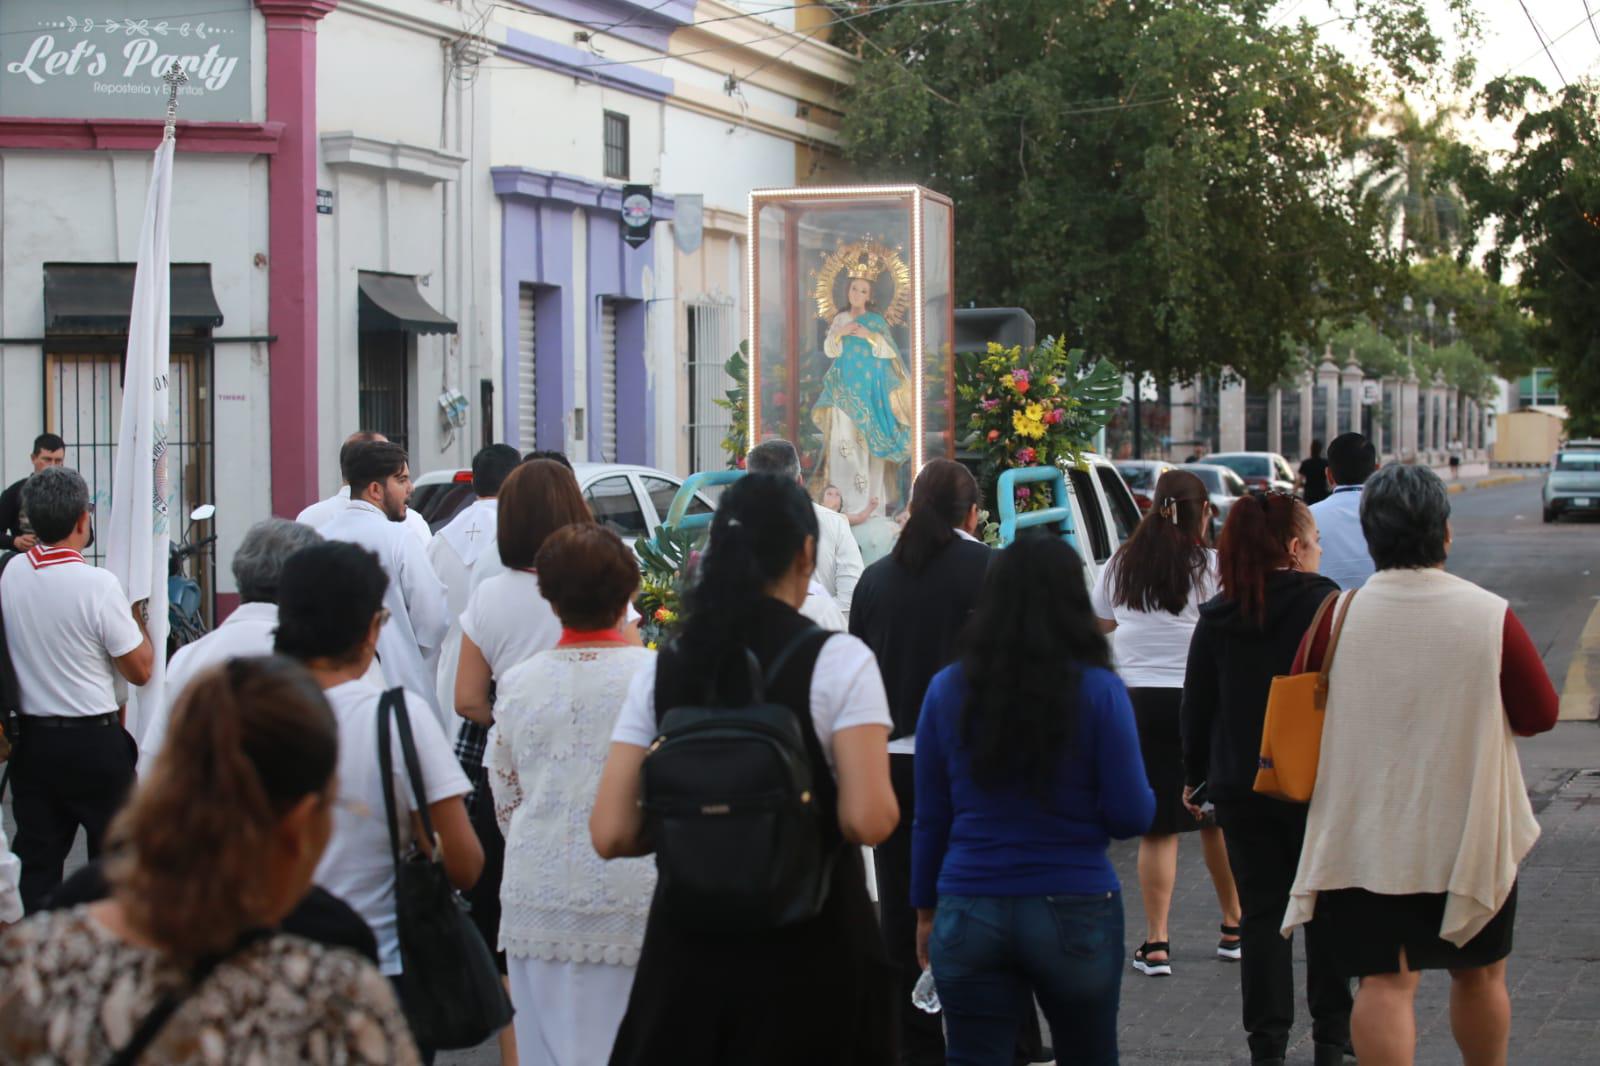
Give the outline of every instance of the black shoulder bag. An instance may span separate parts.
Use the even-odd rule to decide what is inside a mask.
[[[441,844],[431,822],[424,784],[402,689],[385,691],[380,701],[377,726],[386,815],[395,870],[395,907],[403,973],[398,982],[402,1004],[419,1045],[430,1050],[464,1049],[477,1046],[509,1024],[514,1012],[503,988],[493,956],[470,917],[465,904],[449,882],[443,863]],[[402,859],[393,784],[390,718],[396,721],[408,780],[424,832],[431,845],[431,857],[416,852]]]
[[[274,935],[270,929],[247,930],[232,947],[221,953],[201,960],[192,968],[189,983],[183,988],[172,991],[162,998],[145,1017],[127,1043],[115,1051],[106,1066],[133,1066],[161,1032],[174,1014],[200,987],[213,971],[229,959],[254,944],[270,938]]]
[[[814,627],[801,632],[775,657],[765,675],[753,652],[741,650],[749,673],[750,699],[744,706],[720,707],[714,678],[707,706],[676,706],[666,709],[642,766],[642,803],[650,838],[655,843],[658,878],[655,905],[686,926],[721,931],[763,931],[793,925],[820,915],[830,891],[842,840],[824,820],[834,815],[837,792],[809,716],[802,718],[787,706],[769,701],[765,694],[794,653],[809,642],[831,635]]]
[[[20,688],[7,643],[3,611],[0,611],[0,761],[7,761],[7,766],[0,778],[0,798],[3,798],[10,773],[9,761],[19,741],[18,727],[21,711]],[[0,555],[0,576],[19,552],[9,550]]]

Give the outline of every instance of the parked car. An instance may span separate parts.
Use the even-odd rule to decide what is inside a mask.
[[[1600,513],[1600,447],[1591,447],[1587,441],[1566,445],[1556,456],[1546,476],[1542,491],[1543,521],[1550,524],[1563,515],[1579,513]]]
[[[1221,464],[1185,464],[1182,469],[1198,476],[1205,486],[1215,511],[1212,529],[1212,539],[1214,544],[1235,500],[1247,493],[1249,488],[1241,477],[1230,468]]]
[[[1275,490],[1292,493],[1296,490],[1296,476],[1294,470],[1281,454],[1270,452],[1230,452],[1208,455],[1203,458],[1205,464],[1224,466],[1232,470],[1252,489]]]
[[[1115,464],[1099,455],[1084,454],[1087,469],[1071,468],[1065,472],[1078,549],[1084,561],[1088,580],[1093,581],[1118,547],[1131,536],[1141,517],[1139,506]]]
[[[1141,460],[1117,460],[1114,465],[1121,474],[1141,512],[1148,512],[1154,503],[1153,496],[1154,487],[1162,475],[1175,468],[1174,464],[1163,461]]]
[[[572,465],[576,479],[597,520],[631,544],[641,538],[651,537],[665,516],[683,480],[675,475],[645,466],[580,462]],[[415,480],[410,506],[423,515],[435,533],[472,502],[471,469],[446,469],[426,473]],[[712,500],[703,493],[697,493],[688,514],[709,513],[713,508]]]

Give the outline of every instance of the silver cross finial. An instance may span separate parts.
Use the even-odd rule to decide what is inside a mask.
[[[176,63],[172,63],[161,79],[168,84],[168,97],[164,135],[165,140],[175,138],[175,126],[179,88],[190,80],[185,70]]]

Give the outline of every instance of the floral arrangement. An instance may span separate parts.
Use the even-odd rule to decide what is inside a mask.
[[[1102,360],[1089,365],[1083,349],[1068,349],[1060,338],[1051,338],[1028,349],[990,344],[985,354],[958,362],[958,420],[969,429],[962,446],[981,455],[980,480],[987,500],[994,501],[998,478],[1005,469],[1034,466],[1079,466],[1094,437],[1117,410],[1122,396],[1122,376],[1115,366]],[[1049,487],[1023,485],[1016,488],[1016,509],[1023,513],[1051,506]]]
[[[653,651],[667,641],[675,630],[682,613],[684,595],[705,536],[704,531],[678,529],[661,526],[653,539],[639,541],[637,548],[641,563],[641,586],[636,603],[642,617],[640,628],[645,645]]]

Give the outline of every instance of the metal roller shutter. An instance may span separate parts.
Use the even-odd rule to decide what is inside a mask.
[[[617,367],[616,312],[614,300],[602,299],[600,306],[600,349],[601,405],[600,441],[602,461],[612,463],[617,462]]]
[[[530,285],[522,285],[519,292],[518,373],[517,425],[519,446],[525,451],[536,448],[536,405],[537,397],[535,288]]]

